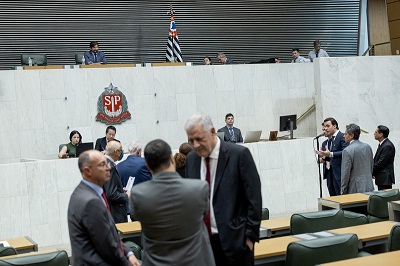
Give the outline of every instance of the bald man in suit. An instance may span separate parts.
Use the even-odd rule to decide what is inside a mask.
[[[109,266],[113,265],[130,266],[130,265],[139,266],[140,264],[128,247],[122,244],[109,209],[108,203],[104,193],[102,187],[110,178],[110,167],[104,155],[100,152],[95,150],[91,150],[83,153],[79,158],[78,163],[83,179],[80,184],[76,187],[71,196],[68,208],[68,224],[72,254],[71,265],[77,266],[90,265],[98,265]]]

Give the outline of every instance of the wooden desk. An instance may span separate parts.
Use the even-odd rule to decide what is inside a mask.
[[[389,220],[394,221],[400,222],[400,201],[393,201],[388,203],[388,206]]]
[[[38,251],[38,244],[32,240],[32,239],[27,236],[24,237],[14,238],[2,240],[3,241],[7,241],[11,247],[15,248],[19,254],[24,253],[26,253],[34,251]]]
[[[260,237],[263,238],[269,238],[275,236],[280,236],[289,235],[290,233],[290,222],[291,216],[288,217],[276,218],[269,220],[265,220],[261,221],[261,228],[267,229],[266,230],[265,235],[264,237],[263,231],[260,231]]]
[[[383,253],[379,254],[365,257],[361,257],[352,259],[345,260],[323,264],[321,265],[332,266],[350,266],[348,265],[355,266],[374,266],[381,265],[390,266],[399,265],[400,253],[400,251],[394,251],[392,252]]]
[[[4,260],[9,259],[22,257],[36,255],[41,254],[45,254],[53,252],[56,252],[60,250],[43,250],[45,251],[41,251],[25,253],[21,254],[8,256],[0,257],[0,260]]]
[[[141,230],[141,226],[140,222],[134,221],[136,222],[132,222],[120,223],[116,224],[117,229],[119,233],[121,239],[135,237],[140,236]]]
[[[255,261],[256,265],[273,262],[285,260],[286,252],[287,247],[289,243],[299,241],[301,240],[292,236],[285,236],[283,237],[273,238],[261,240],[259,243],[255,243],[254,253]]]
[[[154,62],[156,63],[151,63],[151,66],[155,67],[160,66],[186,66],[186,63],[184,62]]]
[[[23,69],[26,70],[35,70],[52,69],[64,69],[64,66],[62,65],[50,65],[48,66],[23,66]]]
[[[329,232],[340,234],[344,234],[351,233],[356,234],[359,240],[359,248],[362,248],[366,246],[372,246],[386,243],[388,239],[390,232],[392,228],[396,223],[392,221],[383,221],[385,222],[380,222],[362,225],[343,228],[331,230]]]
[[[124,67],[134,67],[137,65],[133,64],[99,64],[91,64],[89,65],[80,65],[80,68],[107,68]]]
[[[368,202],[369,196],[368,194],[358,193],[354,193],[356,194],[350,194],[335,196],[324,198],[319,198],[318,201],[318,210],[320,211],[330,209],[337,209],[350,208],[355,207],[366,206]]]

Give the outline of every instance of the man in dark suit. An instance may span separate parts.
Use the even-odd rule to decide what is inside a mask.
[[[346,125],[346,130],[344,134],[345,141],[350,145],[343,150],[342,161],[341,193],[346,194],[370,192],[374,190],[372,179],[373,167],[374,163],[372,150],[369,144],[359,141],[361,130],[359,126],[355,124]]]
[[[90,43],[90,51],[85,52],[84,55],[85,60],[85,64],[107,64],[107,61],[104,52],[100,51],[99,50],[99,46],[98,42],[94,41],[93,41],[91,42]]]
[[[223,53],[219,53],[218,52],[217,57],[218,62],[224,65],[227,64],[233,64],[233,59],[227,58],[225,54]]]
[[[71,265],[79,266],[88,265],[117,265],[128,266],[130,265],[139,266],[140,264],[128,247],[122,244],[113,220],[107,208],[108,204],[103,192],[102,186],[110,178],[110,167],[104,155],[97,151],[92,150],[83,153],[79,158],[78,163],[83,179],[80,184],[76,187],[71,196],[68,208],[68,225],[72,252]]]
[[[149,265],[168,266],[172,265],[205,266],[215,266],[213,255],[203,217],[208,210],[208,185],[205,181],[184,179],[176,172],[175,162],[170,147],[165,141],[158,139],[148,143],[144,152],[147,164],[153,174],[153,179],[133,187],[131,191],[132,195],[130,200],[133,217],[141,222],[144,252],[143,257],[143,265]]]
[[[113,126],[111,125],[106,128],[106,136],[102,138],[99,138],[96,140],[95,149],[99,151],[104,151],[106,147],[108,142],[114,140],[119,142],[119,140],[115,139],[116,132],[116,128]]]
[[[186,122],[185,129],[190,143],[194,149],[187,157],[186,177],[191,178],[205,180],[210,184],[210,211],[203,219],[208,228],[216,265],[254,265],[254,243],[259,241],[259,232],[261,217],[261,208],[262,204],[260,179],[254,161],[250,152],[246,147],[221,141],[217,135],[209,115],[195,114]]]
[[[374,158],[373,176],[375,179],[375,183],[378,187],[378,190],[391,189],[393,184],[395,183],[394,166],[395,151],[395,147],[392,142],[388,139],[389,133],[389,129],[385,126],[379,125],[375,131],[374,136],[377,141],[379,141],[379,145]]]
[[[229,142],[237,143],[242,143],[243,141],[242,135],[240,129],[233,127],[234,121],[234,117],[232,113],[228,113],[225,117],[226,126],[223,127],[217,130],[219,131],[216,132],[224,132],[224,141]]]
[[[134,186],[142,182],[150,180],[152,176],[148,168],[147,167],[145,159],[141,157],[142,155],[142,148],[139,142],[133,141],[128,145],[128,150],[130,154],[125,160],[121,162],[117,165],[117,169],[121,179],[123,187],[126,187],[129,177],[135,177]]]
[[[337,121],[333,118],[329,117],[324,120],[324,129],[325,136],[329,138],[323,142],[321,147],[317,154],[321,156],[322,160],[319,162],[323,162],[323,176],[327,181],[327,185],[330,196],[341,195],[341,175],[342,153],[343,149],[349,145],[345,142],[343,133],[339,131],[339,127]]]
[[[106,145],[105,155],[107,159],[111,166],[110,179],[103,186],[103,188],[108,200],[112,216],[114,219],[115,223],[127,222],[127,215],[128,193],[130,192],[125,192],[122,185],[121,179],[117,170],[115,162],[117,161],[120,156],[122,152],[122,146],[120,142],[115,141],[111,141]]]

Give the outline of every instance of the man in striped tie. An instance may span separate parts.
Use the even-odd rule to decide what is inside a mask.
[[[228,113],[225,117],[225,120],[226,126],[223,127],[217,130],[219,131],[216,132],[224,132],[224,138],[223,140],[227,142],[237,143],[241,143],[243,142],[243,138],[241,132],[241,131],[239,128],[233,127],[234,121],[234,117],[232,113]]]

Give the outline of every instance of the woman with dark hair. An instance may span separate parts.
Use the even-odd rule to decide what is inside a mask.
[[[212,61],[210,57],[206,56],[203,61],[203,64],[206,65],[212,65]]]
[[[176,164],[176,171],[182,176],[180,177],[185,177],[186,159],[187,154],[193,150],[192,146],[188,143],[182,143],[179,149],[179,153],[176,153],[174,157]]]
[[[70,143],[67,144],[62,147],[58,155],[59,158],[65,158],[76,157],[76,146],[82,142],[82,137],[80,133],[78,131],[74,130],[70,133],[69,140],[70,138]]]

